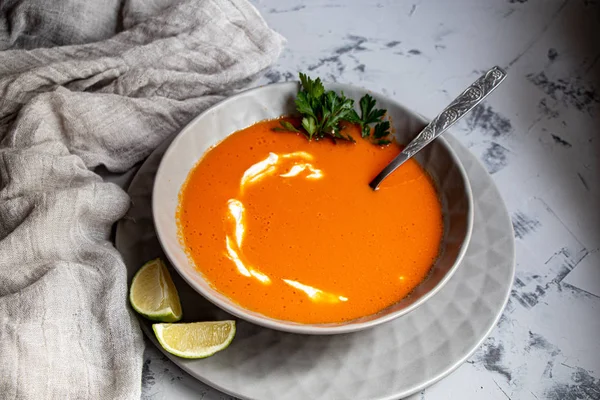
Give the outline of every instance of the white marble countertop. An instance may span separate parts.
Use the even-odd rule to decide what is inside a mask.
[[[287,47],[278,63],[259,84],[296,79],[299,70],[327,80],[359,85],[388,95],[425,116],[432,117],[484,70],[496,65],[507,68],[507,81],[451,132],[485,164],[500,189],[512,217],[516,242],[517,272],[511,297],[502,319],[481,348],[449,377],[413,396],[410,400],[470,399],[600,399],[600,2],[593,0],[435,0],[425,1],[359,0],[253,0],[269,24],[288,39]],[[165,358],[152,344],[148,344],[143,374],[143,399],[231,399],[195,380]]]

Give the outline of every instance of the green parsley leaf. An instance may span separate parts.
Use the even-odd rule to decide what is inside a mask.
[[[360,121],[362,137],[365,138],[371,135],[371,129],[368,125],[374,123],[379,123],[387,111],[383,109],[374,109],[376,102],[369,94],[365,94],[360,100],[361,116]],[[389,121],[388,124],[389,127]]]
[[[377,123],[375,126],[373,134],[374,139],[380,139],[384,138],[389,135],[390,123],[389,121],[382,121],[384,122]]]
[[[362,120],[364,124],[368,124],[373,123],[380,122],[381,118],[386,114],[386,110],[382,109],[374,109],[376,102],[369,94],[365,94],[360,100],[360,104],[362,116]]]
[[[280,124],[283,128],[277,127],[273,128],[274,131],[286,131],[290,132],[301,133],[302,132],[295,127],[289,122],[287,121],[282,120],[281,119]]]
[[[320,78],[313,80],[309,77],[301,72],[299,75],[302,86],[308,95],[313,98],[318,100],[323,94],[325,90]]]
[[[320,127],[322,132],[326,134],[330,134],[339,139],[345,139],[346,137],[339,134],[339,125],[341,121],[348,121],[348,116],[352,114],[354,101],[345,97],[343,93],[339,95],[332,91],[328,91],[325,95],[322,107],[322,122]]]
[[[302,125],[308,134],[309,141],[313,136],[317,131],[317,128],[315,119],[311,116],[307,116],[309,117],[304,117],[302,120]]]
[[[315,109],[313,109],[311,98],[309,96],[306,92],[299,92],[296,98],[295,102],[297,110],[303,115],[309,115],[316,119],[316,115],[317,113]]]
[[[360,118],[354,109],[353,108],[348,112],[346,121],[355,124],[359,124],[361,123],[361,119]]]

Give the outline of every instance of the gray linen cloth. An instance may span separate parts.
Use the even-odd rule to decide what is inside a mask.
[[[179,131],[190,119],[226,95],[249,84],[278,58],[285,40],[269,28],[254,8],[244,0],[110,0],[102,1],[66,0],[57,1],[39,0],[26,1],[0,0],[0,51],[0,90],[0,398],[5,399],[123,399],[140,397],[143,344],[141,333],[128,305],[126,271],[121,257],[109,241],[112,224],[126,213],[130,200],[121,188],[100,178],[99,169],[119,174],[129,170],[150,154],[163,140]]]

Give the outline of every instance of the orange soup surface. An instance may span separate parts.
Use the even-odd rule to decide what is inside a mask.
[[[304,323],[340,322],[376,313],[404,298],[425,278],[438,254],[443,230],[441,206],[431,179],[415,160],[410,160],[384,181],[376,193],[367,184],[400,150],[399,145],[377,146],[360,138],[360,130],[354,126],[344,128],[356,139],[356,143],[324,140],[310,142],[300,134],[272,132],[272,128],[280,125],[278,120],[260,122],[233,134],[207,152],[190,173],[181,193],[177,218],[182,242],[195,265],[215,289],[244,307],[274,318]]]

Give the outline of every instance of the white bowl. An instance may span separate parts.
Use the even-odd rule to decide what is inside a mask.
[[[176,216],[180,191],[189,173],[206,151],[231,134],[262,120],[293,114],[295,109],[294,100],[300,84],[290,82],[265,86],[245,91],[229,98],[207,110],[192,121],[173,141],[163,157],[155,178],[152,202],[153,216],[157,235],[168,258],[178,272],[197,292],[222,309],[247,321],[270,328],[289,332],[311,334],[335,334],[362,330],[396,318],[413,310],[432,296],[447,282],[458,266],[465,252],[470,238],[473,220],[472,195],[468,179],[462,166],[450,147],[443,138],[439,138],[414,157],[432,177],[437,187],[442,204],[444,219],[444,235],[439,256],[427,278],[406,298],[378,313],[347,322],[323,324],[305,324],[275,319],[244,308],[213,288],[191,262],[179,240]],[[392,100],[378,94],[369,92],[376,99],[378,107],[387,109],[400,143],[406,143],[425,126],[424,119]],[[326,89],[332,89],[358,101],[367,91],[361,88],[342,84],[328,84]]]

